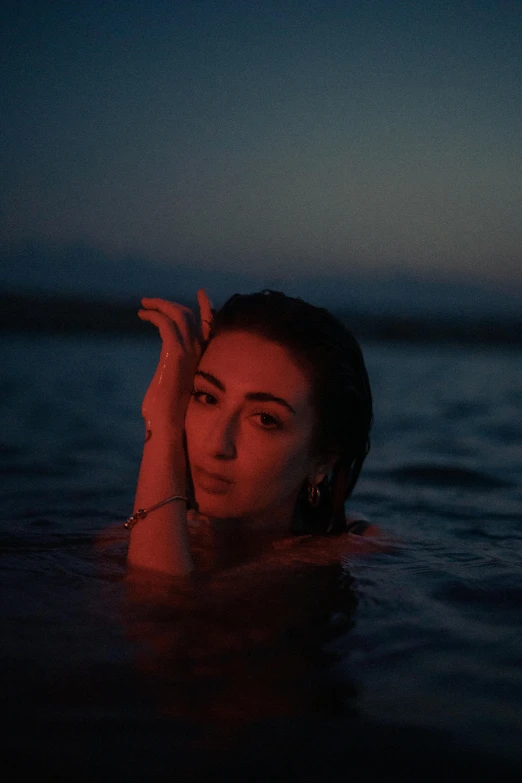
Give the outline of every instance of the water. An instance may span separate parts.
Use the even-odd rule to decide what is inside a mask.
[[[8,720],[3,739],[20,775],[30,772],[59,779],[117,780],[218,779],[225,775],[256,780],[332,780],[360,773],[406,780],[451,772],[467,779],[519,779],[522,696],[522,546],[521,519],[522,395],[520,354],[514,351],[374,344],[364,347],[376,402],[373,447],[351,505],[386,530],[392,542],[382,551],[345,557],[342,570],[288,559],[286,568],[233,570],[209,586],[148,586],[152,601],[125,580],[125,533],[110,526],[122,520],[131,509],[143,435],[139,411],[141,397],[154,368],[157,344],[150,339],[46,336],[4,336],[1,346],[2,598],[1,678]]]

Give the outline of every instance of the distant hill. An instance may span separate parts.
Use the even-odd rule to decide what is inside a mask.
[[[421,321],[467,319],[514,322],[522,311],[522,279],[509,281],[475,280],[467,276],[437,276],[436,272],[413,275],[399,265],[388,269],[371,269],[347,261],[335,270],[317,264],[284,266],[276,270],[245,262],[241,267],[229,265],[225,258],[222,264],[211,266],[179,259],[164,263],[134,256],[111,257],[99,249],[86,246],[51,248],[36,244],[17,249],[2,247],[0,241],[0,291],[47,298],[62,297],[69,301],[109,302],[112,308],[117,303],[123,308],[135,301],[137,306],[141,296],[161,296],[179,301],[194,300],[197,288],[204,287],[218,307],[233,293],[245,293],[269,288],[283,291],[319,305],[353,314],[366,314],[375,318],[384,315],[401,321],[403,315]],[[492,258],[492,274],[495,266]]]
[[[137,314],[140,304],[138,299],[126,303],[97,299],[87,299],[75,296],[36,295],[0,292],[0,329],[4,332],[57,332],[64,333],[79,332],[133,334],[143,336],[155,334],[155,329],[139,320]],[[352,311],[348,313],[341,310],[333,311],[361,340],[397,340],[411,342],[451,342],[480,344],[484,343],[522,347],[522,318],[466,317],[424,317],[416,315],[378,315]],[[185,300],[184,304],[193,305]]]

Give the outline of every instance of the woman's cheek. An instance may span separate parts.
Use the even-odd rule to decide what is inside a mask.
[[[268,433],[262,433],[263,438],[257,438],[255,442],[250,440],[249,457],[249,472],[255,483],[264,483],[267,492],[266,482],[270,481],[274,485],[285,485],[294,481],[297,475],[302,473],[304,469],[304,462],[301,451],[295,443],[286,442],[281,438],[273,437],[272,441],[267,443]]]
[[[185,418],[185,430],[187,438],[187,443],[188,447],[199,447],[206,439],[206,434],[209,426],[208,413],[204,411],[201,405],[191,397],[187,410]]]

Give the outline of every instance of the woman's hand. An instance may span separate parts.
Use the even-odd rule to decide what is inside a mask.
[[[146,439],[150,438],[153,432],[180,434],[183,430],[185,413],[193,386],[193,378],[205,343],[209,336],[212,319],[212,305],[204,289],[198,289],[197,296],[200,313],[199,322],[190,308],[158,298],[142,298],[143,309],[138,312],[139,318],[150,322],[158,328],[162,341],[161,353],[156,371],[142,403],[142,414],[146,424]]]

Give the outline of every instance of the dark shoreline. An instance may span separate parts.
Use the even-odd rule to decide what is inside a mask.
[[[70,296],[35,295],[20,293],[2,293],[0,297],[0,331],[12,333],[29,332],[80,333],[144,335],[156,333],[151,326],[150,333],[136,315],[140,305],[138,299],[134,302],[91,300]],[[427,317],[346,313],[336,311],[336,315],[362,340],[399,341],[414,343],[430,343],[439,342],[465,344],[487,344],[522,348],[522,319],[465,318]]]

